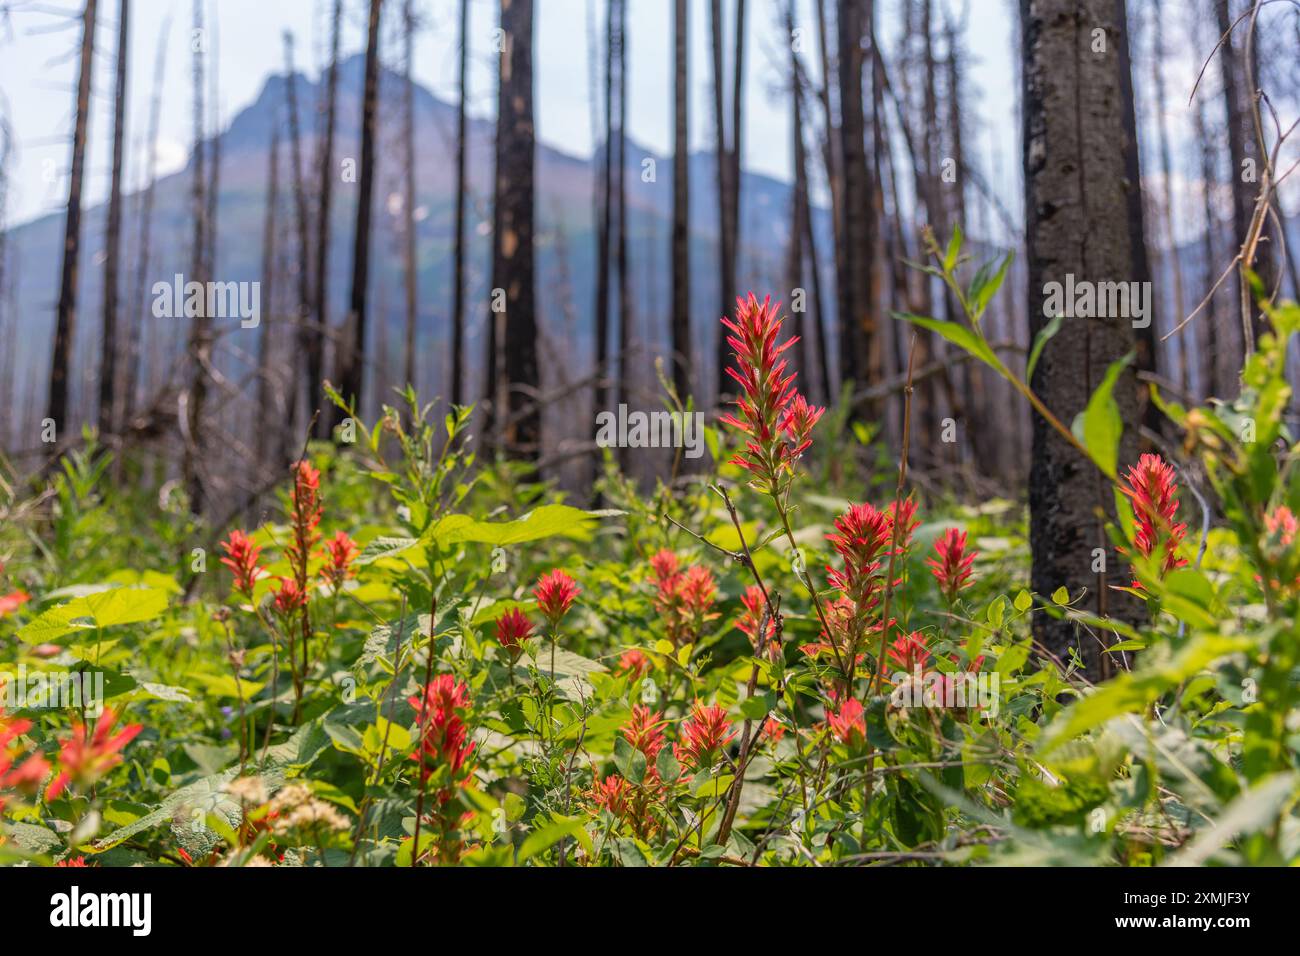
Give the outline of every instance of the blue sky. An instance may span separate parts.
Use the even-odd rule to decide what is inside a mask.
[[[43,12],[18,12],[0,27],[0,87],[18,145],[8,212],[10,223],[19,223],[59,209],[66,201],[67,137],[71,122],[80,26]],[[254,100],[268,74],[282,70],[282,30],[292,29],[298,37],[298,67],[314,75],[322,64],[328,28],[328,0],[207,0],[218,33],[220,110],[225,122]],[[949,5],[956,15],[970,3],[966,41],[969,75],[968,128],[975,140],[970,147],[993,180],[992,156],[1000,156],[999,194],[1013,212],[1019,207],[1014,54],[1015,8],[1005,0],[953,0]],[[604,0],[537,0],[537,128],[542,141],[572,154],[589,155],[592,147],[591,82],[588,59],[589,30],[603,36]],[[156,45],[164,22],[171,17],[159,151],[162,172],[184,165],[190,136],[190,0],[133,0],[127,183],[135,184],[141,172]],[[749,0],[743,160],[747,168],[788,180],[791,166],[784,38],[778,27],[779,0]],[[629,135],[661,154],[671,146],[671,0],[629,0]],[[86,203],[100,202],[107,190],[117,0],[101,0]],[[416,42],[416,78],[439,95],[454,100],[457,50],[457,0],[417,0],[426,22]],[[709,149],[713,140],[707,0],[691,0],[692,149]],[[487,117],[494,111],[495,61],[489,49],[498,9],[495,0],[471,0],[471,111]],[[364,2],[347,0],[343,50],[349,54],[364,49]],[[817,70],[812,0],[797,0],[797,27],[808,31],[808,68]],[[898,1],[883,3],[881,18],[887,29],[898,20]],[[387,0],[384,18],[393,25],[400,14],[401,0]],[[397,48],[388,43],[389,62],[395,62]]]

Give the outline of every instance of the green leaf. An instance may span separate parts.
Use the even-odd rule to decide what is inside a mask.
[[[997,369],[1002,365],[992,350],[982,338],[970,329],[955,322],[937,320],[908,313],[894,312],[894,317],[935,332],[976,358]]]
[[[1026,382],[1031,382],[1035,369],[1045,345],[1059,332],[1064,320],[1064,315],[1057,315],[1049,321],[1047,325],[1042,328],[1036,336],[1029,355],[1024,377]]]
[[[524,842],[518,853],[518,861],[522,863],[544,851],[567,837],[574,837],[590,852],[592,848],[591,841],[584,828],[586,818],[582,816],[567,817],[557,814],[554,819],[540,829],[533,832]]]
[[[435,524],[428,534],[441,545],[448,545],[458,543],[482,543],[498,546],[530,542],[560,535],[583,540],[589,539],[596,520],[600,518],[622,514],[614,510],[587,511],[566,505],[544,505],[517,519],[505,522],[480,521],[468,515],[460,514],[450,515]]]
[[[1093,460],[1106,476],[1115,479],[1117,470],[1119,446],[1123,430],[1123,423],[1118,405],[1113,394],[1116,383],[1124,370],[1134,360],[1134,353],[1130,353],[1109,366],[1101,383],[1091,396],[1085,409],[1076,418],[1072,427],[1075,436],[1088,451]]]
[[[410,537],[392,536],[381,536],[366,544],[354,563],[359,566],[369,565],[381,559],[395,557],[409,550],[419,544],[419,539]]]
[[[32,643],[47,643],[77,631],[150,621],[162,615],[167,607],[167,591],[155,588],[121,587],[84,595],[66,603],[47,610],[19,630],[18,635],[22,640]]]

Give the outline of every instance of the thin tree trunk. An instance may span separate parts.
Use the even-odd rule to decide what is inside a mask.
[[[361,156],[351,285],[349,325],[351,332],[351,342],[343,341],[339,350],[339,389],[345,400],[354,400],[359,410],[364,394],[364,368],[366,349],[370,230],[375,173],[375,135],[377,92],[379,71],[378,45],[382,0],[370,0],[369,9],[363,102],[362,107]],[[339,408],[334,410],[335,424],[345,417]]]
[[[496,147],[493,273],[492,288],[503,290],[505,304],[504,341],[507,345],[503,369],[507,396],[502,433],[507,451],[514,456],[536,460],[540,454],[541,418],[537,392],[540,382],[537,354],[537,326],[534,279],[534,184],[535,136],[533,73],[533,41],[534,17],[532,0],[500,0],[500,21],[505,40],[500,59]]]
[[[598,201],[595,313],[596,365],[593,397],[595,414],[605,410],[608,403],[609,353],[610,241],[612,230],[613,194],[613,119],[614,101],[613,82],[615,63],[615,0],[606,0],[606,32],[604,102],[604,135],[603,164]]]
[[[309,248],[310,217],[304,178],[294,56],[294,37],[286,30],[283,37],[286,57],[286,101],[290,148],[291,182],[294,198],[298,252],[296,265],[298,298],[295,314],[299,353],[292,356],[292,372],[286,420],[291,426],[296,422],[298,401],[304,395],[304,384],[301,375],[305,368],[304,357],[310,355],[315,339],[312,315]],[[322,398],[319,389],[313,390],[308,370],[306,386],[306,410],[310,419],[314,406]]]
[[[1164,71],[1163,12],[1160,0],[1152,0],[1152,39],[1151,64],[1162,178],[1162,220],[1165,236],[1163,257],[1172,274],[1174,312],[1171,329],[1185,318],[1184,281],[1174,219],[1173,167],[1166,109],[1166,89]],[[1184,329],[1177,337],[1180,386],[1185,395],[1191,395],[1190,360],[1191,343],[1195,329]]]
[[[104,308],[98,418],[100,433],[111,434],[116,429],[117,377],[120,346],[118,338],[119,286],[119,269],[121,258],[122,209],[122,180],[125,127],[125,103],[128,60],[130,0],[119,0],[117,55],[115,85],[112,166],[109,205],[107,217],[104,283]]]
[[[186,409],[186,426],[182,470],[192,513],[202,515],[205,504],[200,462],[204,462],[203,413],[206,398],[207,376],[211,353],[211,320],[204,302],[191,326],[188,352],[193,365]],[[204,289],[209,278],[206,272],[207,208],[205,193],[207,182],[205,173],[204,52],[208,46],[203,16],[203,0],[193,0],[193,34],[198,40],[193,49],[193,176],[191,197],[193,218],[192,279]]]
[[[89,118],[94,36],[97,0],[86,0],[82,18],[83,25],[68,200],[65,222],[63,257],[48,393],[47,416],[54,424],[58,435],[68,434],[71,425],[67,420],[69,364],[75,337],[78,272],[80,245],[81,196],[84,175],[87,129]]]
[[[787,39],[790,47],[790,85],[792,105],[791,118],[791,139],[793,155],[794,186],[792,191],[790,229],[786,267],[786,284],[792,316],[797,316],[792,330],[798,337],[794,350],[795,366],[803,377],[802,388],[809,392],[809,336],[806,293],[800,296],[803,307],[797,314],[794,310],[794,299],[802,285],[803,265],[803,242],[808,232],[806,222],[810,214],[806,202],[807,190],[803,135],[803,123],[798,55],[794,41],[794,10],[792,0],[787,1],[784,12]]]
[[[626,0],[615,0],[618,12],[617,25],[616,67],[617,73],[617,145],[616,168],[617,228],[615,236],[615,262],[618,275],[619,353],[618,404],[627,404],[630,398],[630,371],[631,337],[634,321],[628,261],[627,232],[626,147],[626,114],[627,100],[626,67]],[[626,448],[620,448],[620,461],[626,464]]]
[[[690,318],[689,129],[688,42],[688,19],[687,0],[674,0],[674,127],[673,216],[671,250],[673,284],[671,330],[674,387],[682,401],[686,401],[692,390],[693,351]]]
[[[1214,146],[1210,138],[1204,99],[1199,99],[1193,117],[1196,140],[1200,145],[1202,201],[1204,220],[1204,230],[1201,237],[1204,286],[1208,297],[1204,316],[1196,323],[1203,327],[1202,344],[1202,394],[1207,397],[1220,396],[1220,378],[1218,373],[1219,347],[1218,325],[1219,319],[1215,295],[1209,293],[1214,284],[1218,261],[1215,240],[1215,235],[1219,227],[1212,197],[1213,184],[1217,182],[1214,159]]]
[[[319,204],[316,223],[317,231],[314,267],[309,278],[315,280],[311,293],[314,316],[305,332],[306,342],[305,359],[309,402],[319,401],[322,393],[326,333],[329,327],[329,254],[332,225],[331,217],[333,186],[337,173],[334,167],[334,148],[336,127],[338,74],[342,12],[342,0],[335,0],[332,11],[330,59],[326,78],[325,113],[318,148]],[[323,415],[316,420],[315,433],[316,438],[325,438],[327,425]]]
[[[280,389],[272,389],[272,351],[274,344],[274,330],[278,324],[275,319],[274,286],[276,267],[277,216],[279,191],[279,126],[278,115],[273,118],[268,160],[268,187],[265,201],[261,277],[261,292],[265,315],[260,332],[257,367],[257,409],[254,415],[265,416],[282,429],[286,423],[278,412],[283,403],[283,395]],[[255,420],[253,424],[257,439],[258,461],[276,471],[283,462],[268,460],[272,429],[265,420]]]
[[[458,82],[459,96],[457,121],[456,190],[454,223],[453,286],[451,379],[451,402],[457,405],[463,404],[466,398],[464,374],[465,307],[464,294],[464,275],[466,248],[465,238],[467,118],[466,109],[468,51],[468,0],[460,0],[460,48],[458,64]],[[489,311],[489,324],[493,325],[493,315]]]
[[[206,256],[204,273],[207,278],[212,279],[217,275],[218,235],[218,216],[221,165],[221,122],[219,96],[219,53],[217,19],[212,19],[207,29],[209,38],[207,49],[208,117],[209,179],[205,197],[207,205],[205,224],[207,231],[204,247]]]
[[[404,231],[405,289],[404,384],[416,387],[417,325],[418,314],[417,297],[418,275],[415,208],[418,201],[415,170],[414,93],[413,67],[415,23],[412,0],[405,0],[403,12],[404,28],[404,60],[405,64],[403,118],[404,173],[406,198],[404,205]]]
[[[1141,250],[1135,249],[1128,192],[1141,188],[1126,181],[1125,130],[1125,84],[1119,56],[1096,56],[1090,50],[1092,31],[1100,27],[1110,48],[1123,40],[1124,23],[1114,0],[1021,0],[1023,75],[1023,141],[1030,332],[1035,337],[1048,320],[1044,315],[1049,283],[1065,283],[1067,275],[1096,283],[1136,274]],[[1110,587],[1119,576],[1108,564],[1116,560],[1098,514],[1114,516],[1114,497],[1106,479],[1039,415],[1034,415],[1029,491],[1032,590],[1045,596],[1063,587],[1092,612],[1136,620],[1145,609],[1114,595]],[[1031,385],[1058,419],[1068,423],[1083,410],[1110,365],[1135,347],[1129,317],[1078,318],[1067,320],[1042,352]],[[1034,636],[1048,651],[1065,661],[1076,648],[1090,680],[1103,677],[1105,653],[1094,636],[1067,620],[1042,616],[1034,619]],[[1122,422],[1135,422],[1138,410],[1135,374],[1128,368],[1113,391]],[[1136,460],[1136,430],[1129,427],[1120,442],[1119,462]]]
[[[153,213],[157,172],[157,147],[161,114],[162,93],[171,20],[170,14],[159,31],[157,40],[147,148],[147,182],[140,205],[140,237],[134,289],[130,301],[136,316],[131,334],[127,386],[124,391],[124,404],[119,420],[130,414],[135,405],[142,382],[153,384],[152,367],[146,372],[146,356],[141,347],[146,336],[149,295],[148,277],[150,265]],[[155,343],[160,336],[150,334],[147,339]],[[157,354],[157,347],[150,349],[150,357]]]
[[[735,250],[730,246],[734,232],[730,226],[731,204],[731,175],[725,105],[726,101],[723,54],[723,21],[721,0],[711,0],[711,40],[717,176],[717,195],[719,211],[718,231],[719,269],[721,300],[721,315],[731,315],[735,304],[736,281],[735,272]],[[724,331],[719,324],[716,334],[715,364],[717,385],[716,390],[719,397],[726,391],[728,380],[725,370],[729,364],[730,358]]]
[[[845,317],[844,296],[848,282],[844,240],[843,181],[840,163],[842,152],[840,144],[841,132],[836,122],[831,100],[832,77],[838,73],[838,66],[830,55],[828,26],[824,0],[816,0],[818,36],[822,68],[822,81],[820,94],[825,132],[822,144],[823,158],[831,201],[832,239],[835,280],[835,323],[838,330],[838,348],[841,355],[850,346],[851,338],[844,325]],[[835,393],[829,373],[824,381],[828,402]]]

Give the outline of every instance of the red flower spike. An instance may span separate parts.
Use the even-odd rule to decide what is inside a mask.
[[[890,644],[887,649],[887,657],[900,669],[910,674],[918,668],[923,668],[931,656],[923,636],[920,632],[914,632],[909,635],[901,635]]]
[[[966,552],[967,534],[951,527],[935,543],[936,558],[928,558],[926,562],[930,567],[932,573],[938,582],[948,604],[954,604],[959,592],[970,584],[973,562],[978,553],[977,551]]]
[[[556,569],[541,577],[534,589],[533,593],[538,603],[539,610],[547,619],[553,629],[570,609],[580,590],[574,579],[562,570]]]
[[[418,748],[411,758],[420,762],[422,775],[426,780],[437,768],[447,767],[454,784],[468,777],[470,770],[467,762],[476,746],[470,740],[464,719],[468,714],[470,701],[468,688],[448,673],[435,677],[424,689],[423,694],[410,696],[409,702],[417,712],[417,728],[421,735]],[[447,788],[438,792],[439,803],[446,803],[452,797],[452,790]]]
[[[522,643],[532,636],[532,624],[520,609],[516,608],[507,612],[497,619],[496,626],[496,636],[498,641],[510,654],[512,661],[517,660],[522,650]]]
[[[760,304],[752,293],[746,299],[738,298],[735,322],[723,317],[723,324],[732,334],[726,338],[733,351],[735,365],[725,370],[742,388],[735,402],[737,413],[720,416],[719,422],[736,428],[747,436],[745,448],[731,462],[750,471],[757,485],[769,493],[778,494],[786,489],[793,474],[794,461],[811,445],[811,431],[825,410],[811,407],[794,389],[795,373],[786,374],[787,360],[781,355],[799,340],[796,336],[777,345],[782,322],[778,306],[772,307],[769,296]]]
[[[307,605],[308,599],[308,594],[300,588],[294,579],[280,576],[279,581],[279,587],[274,593],[274,605],[277,611],[286,615],[291,614]]]
[[[1177,494],[1178,490],[1174,469],[1156,454],[1145,454],[1140,457],[1138,464],[1129,468],[1120,490],[1130,498],[1136,527],[1134,542],[1138,551],[1148,558],[1160,550],[1162,555],[1161,573],[1165,574],[1188,563],[1187,559],[1179,557],[1176,552],[1185,535],[1187,527],[1186,523],[1176,523],[1178,504]],[[1134,587],[1141,586],[1134,580]]]
[[[836,739],[848,746],[857,746],[866,741],[865,711],[862,704],[855,698],[850,697],[844,700],[837,710],[827,709],[827,722]]]
[[[338,531],[333,538],[326,542],[324,552],[326,563],[320,574],[335,588],[337,588],[346,580],[356,576],[356,569],[352,564],[360,552],[355,542],[343,531]]]
[[[640,649],[632,648],[623,652],[616,666],[616,671],[620,674],[629,676],[634,680],[641,678],[651,667],[651,662],[648,656]]]
[[[56,799],[71,783],[84,787],[93,783],[122,761],[120,751],[142,731],[142,725],[132,724],[125,727],[116,734],[111,733],[118,715],[111,709],[106,709],[99,718],[92,732],[88,732],[86,726],[74,718],[71,737],[60,742],[58,761],[59,773],[46,789],[46,800]]]
[[[674,745],[674,755],[680,763],[695,771],[710,769],[714,765],[724,749],[737,735],[731,728],[726,712],[722,707],[715,705],[705,706],[696,701],[690,717],[682,724],[679,743]]]
[[[621,733],[630,745],[645,756],[648,764],[653,765],[659,753],[665,744],[662,715],[658,712],[651,712],[647,706],[635,705],[628,721],[621,729]]]
[[[235,578],[234,586],[237,591],[251,598],[256,581],[266,571],[256,564],[262,549],[253,543],[247,534],[241,530],[231,530],[228,539],[220,544],[227,556],[220,559],[221,563],[230,569]]]

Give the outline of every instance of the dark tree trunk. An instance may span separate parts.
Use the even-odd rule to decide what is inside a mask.
[[[351,287],[349,324],[352,341],[344,339],[339,350],[339,389],[345,400],[355,401],[359,411],[363,397],[367,331],[367,300],[369,265],[370,228],[375,174],[375,136],[377,93],[379,73],[378,46],[382,0],[370,0],[369,8],[362,111],[361,151]],[[344,416],[341,410],[335,409],[335,423],[341,422]]]
[[[846,262],[845,287],[842,297],[844,312],[841,325],[845,338],[841,343],[840,365],[842,381],[855,381],[859,388],[880,380],[881,352],[874,317],[871,313],[869,273],[874,246],[874,206],[871,196],[871,181],[865,154],[865,119],[862,88],[864,57],[862,38],[872,13],[870,0],[841,0],[839,12],[839,78],[843,177],[844,243]]]
[[[1125,281],[1139,270],[1141,251],[1134,248],[1128,192],[1140,187],[1126,182],[1125,84],[1115,47],[1125,30],[1114,0],[1021,0],[1023,75],[1023,133],[1030,338],[1044,327],[1045,283],[1065,282],[1067,275],[1089,282]],[[1107,480],[1037,414],[1033,418],[1029,495],[1033,591],[1047,597],[1063,586],[1093,612],[1136,619],[1143,609],[1116,599],[1109,587],[1122,577],[1109,567],[1116,560],[1096,512],[1113,516],[1115,502]],[[1031,384],[1058,420],[1068,424],[1085,406],[1109,365],[1133,349],[1135,341],[1129,318],[1070,318],[1043,350]],[[1047,651],[1064,661],[1076,647],[1091,680],[1104,676],[1103,653],[1095,639],[1068,622],[1043,615],[1035,618],[1034,637]],[[1126,428],[1119,454],[1121,464],[1136,460],[1137,392],[1131,368],[1119,380],[1113,394]],[[1092,53],[1093,29],[1105,29],[1108,55]],[[1101,549],[1107,564],[1097,565],[1094,549]]]
[[[300,374],[306,369],[305,357],[311,354],[315,339],[312,321],[309,247],[310,218],[303,170],[300,125],[296,88],[293,35],[286,30],[284,37],[286,64],[286,101],[290,149],[291,183],[293,189],[298,252],[296,265],[298,293],[295,314],[299,354],[291,357],[293,372],[286,419],[291,427],[295,421],[298,400],[303,397],[304,385]],[[307,413],[309,418],[321,397],[319,383],[313,388],[308,370],[305,396]]]
[[[466,399],[464,368],[465,312],[464,289],[464,277],[466,246],[464,233],[466,201],[466,133],[467,129],[466,96],[467,71],[469,58],[467,32],[468,22],[468,0],[460,0],[460,48],[458,62],[458,84],[459,94],[457,124],[456,169],[456,192],[454,222],[453,287],[451,379],[450,395],[453,404],[462,405]],[[489,311],[489,324],[492,324],[492,315]]]
[[[688,19],[687,0],[674,0],[674,152],[673,175],[673,216],[671,250],[673,284],[671,330],[674,387],[682,401],[686,401],[692,390],[693,351],[690,325],[689,152]]]
[[[258,375],[256,415],[266,417],[252,423],[256,434],[258,461],[274,470],[284,463],[268,459],[273,428],[268,426],[267,418],[276,423],[276,428],[283,430],[286,424],[281,413],[283,395],[279,389],[273,389],[272,349],[275,343],[273,337],[276,326],[274,299],[278,200],[279,196],[279,113],[273,118],[268,160],[268,185],[265,203],[261,275],[261,291],[265,314],[260,332],[257,363]]]
[[[1202,257],[1202,270],[1205,292],[1208,296],[1205,313],[1197,322],[1203,329],[1201,344],[1202,359],[1201,368],[1203,380],[1201,388],[1205,397],[1220,396],[1221,378],[1218,371],[1220,346],[1219,315],[1216,305],[1216,295],[1210,294],[1219,267],[1215,238],[1219,225],[1212,194],[1213,184],[1217,182],[1214,149],[1205,115],[1206,107],[1203,99],[1197,103],[1193,116],[1196,139],[1200,145],[1201,177],[1202,184],[1201,193],[1204,221],[1204,229],[1201,237]]]
[[[617,15],[616,40],[617,151],[615,160],[616,180],[617,226],[615,237],[615,264],[618,275],[618,341],[619,345],[618,376],[618,404],[628,404],[630,397],[630,366],[631,332],[635,326],[629,273],[626,172],[626,117],[627,97],[626,74],[626,0],[616,0]],[[626,448],[620,448],[620,462],[626,464]]]
[[[505,40],[500,60],[496,154],[492,288],[504,291],[505,304],[503,377],[507,397],[500,429],[507,451],[514,456],[536,460],[540,450],[541,424],[538,389],[540,382],[537,352],[534,263],[534,188],[535,132],[533,84],[533,0],[500,0],[500,21]]]
[[[738,140],[734,127],[729,136],[727,128],[727,94],[724,65],[723,40],[724,26],[721,0],[711,0],[711,42],[719,220],[719,271],[721,291],[721,315],[731,315],[735,307],[736,289],[736,230],[732,222],[732,216],[738,205],[732,198],[738,191],[738,183],[732,180],[738,169],[738,162],[733,162],[731,152]],[[731,360],[724,331],[719,323],[716,333],[715,366],[717,378],[717,392],[720,397],[727,390],[730,380],[725,371]],[[733,124],[739,115],[738,90],[733,90],[732,112]],[[739,25],[743,25],[743,0],[738,0],[737,15]],[[743,51],[743,33],[737,32],[737,56]]]
[[[418,274],[415,207],[418,202],[415,169],[414,94],[413,68],[415,19],[411,0],[405,0],[403,11],[404,29],[404,61],[405,65],[403,117],[404,184],[406,196],[403,227],[405,277],[405,335],[404,340],[405,358],[403,379],[405,384],[416,387],[417,323],[418,317],[417,294]]]
[[[80,247],[81,196],[84,176],[87,127],[89,118],[94,36],[97,0],[87,0],[83,12],[83,27],[67,209],[65,223],[62,269],[48,393],[47,417],[52,420],[60,437],[67,433],[70,424],[67,420],[69,368],[75,336],[78,274]]]
[[[332,198],[334,181],[338,174],[335,168],[334,152],[337,112],[337,94],[342,12],[342,0],[335,0],[332,12],[330,59],[326,77],[325,112],[318,147],[319,151],[318,174],[320,181],[314,268],[309,270],[308,283],[314,277],[315,283],[310,294],[314,315],[304,333],[306,344],[305,355],[308,403],[320,401],[325,361],[325,343],[329,322],[329,251],[332,232]],[[316,438],[325,438],[327,425],[322,416],[316,420],[314,431]]]
[[[784,15],[787,38],[790,48],[790,85],[792,105],[791,124],[791,139],[793,155],[794,186],[791,196],[791,212],[789,242],[787,247],[786,280],[789,308],[794,319],[792,331],[799,336],[793,351],[796,368],[802,376],[801,386],[805,393],[810,392],[808,306],[806,294],[801,295],[802,308],[797,314],[794,310],[796,291],[802,287],[804,249],[803,242],[808,233],[806,223],[810,215],[807,203],[807,191],[799,62],[794,39],[794,10],[792,1],[785,5]]]
[[[169,15],[159,32],[156,53],[147,147],[147,182],[139,207],[140,235],[133,292],[129,301],[136,316],[131,331],[127,382],[121,418],[131,413],[142,382],[152,385],[152,374],[146,374],[145,363],[146,317],[149,313],[148,278],[150,263],[153,213],[157,170],[157,152],[168,35],[171,21]],[[155,355],[158,336],[156,331],[147,337],[154,344],[149,353]]]
[[[612,230],[614,98],[613,80],[615,71],[615,0],[608,0],[606,8],[606,32],[604,102],[604,132],[603,163],[597,201],[598,207],[595,304],[596,378],[593,396],[595,415],[605,409],[608,403],[609,355],[610,242]]]
[[[211,317],[207,312],[206,301],[191,325],[188,350],[193,366],[188,396],[182,470],[192,512],[201,515],[205,508],[203,479],[200,472],[206,464],[204,456],[204,410],[212,347]],[[208,260],[206,243],[208,239],[206,190],[208,185],[205,171],[204,52],[208,43],[203,18],[203,0],[193,0],[193,35],[202,39],[193,50],[193,176],[191,197],[193,218],[192,279],[204,288],[210,277],[206,271]]]
[[[842,149],[840,145],[841,133],[832,107],[831,92],[834,86],[833,76],[837,75],[838,67],[830,52],[829,33],[825,8],[826,0],[816,0],[816,9],[822,80],[820,94],[825,134],[821,145],[831,201],[832,240],[835,281],[835,317],[839,354],[850,347],[851,338],[844,326],[845,309],[844,296],[847,285],[847,263],[844,244],[843,185],[841,166]],[[835,393],[834,384],[828,373],[824,383],[828,402]]]
[[[125,122],[125,103],[128,60],[130,0],[119,0],[117,55],[115,85],[111,183],[106,230],[106,249],[104,279],[104,306],[98,416],[100,433],[113,433],[116,427],[118,361],[120,353],[118,330],[119,296],[119,270],[121,258],[122,209],[122,180]]]

